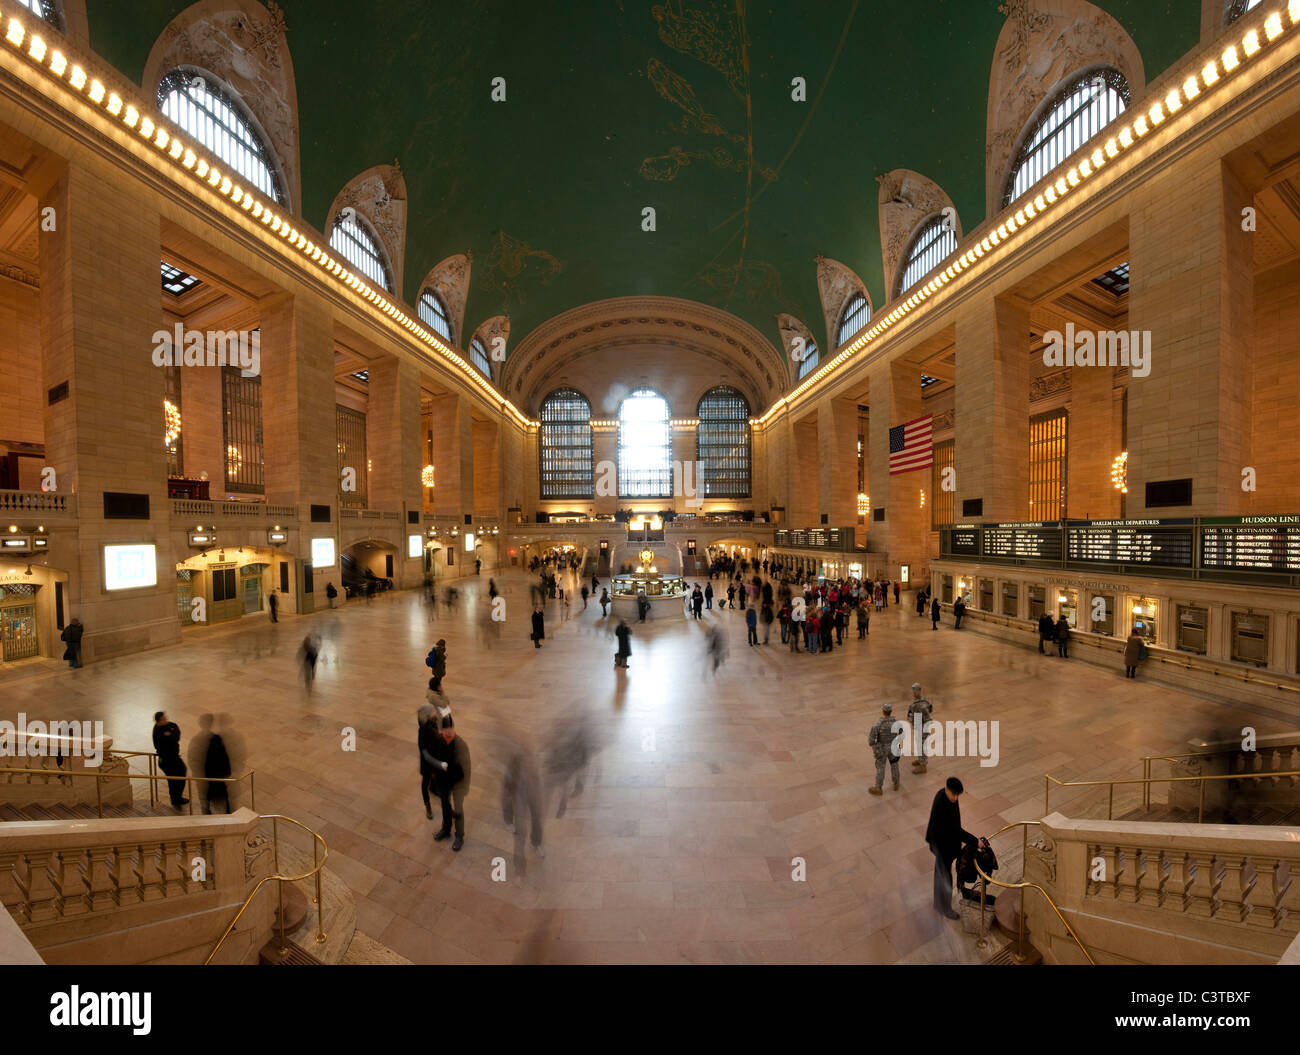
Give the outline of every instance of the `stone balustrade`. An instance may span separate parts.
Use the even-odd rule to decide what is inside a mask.
[[[241,809],[232,814],[209,817],[130,818],[72,825],[54,821],[0,823],[0,901],[47,964],[202,963],[259,879],[272,872],[272,840],[258,831],[259,817],[249,809]],[[270,934],[274,901],[273,890],[257,897],[213,962],[252,963]]]
[[[45,517],[63,515],[76,516],[77,508],[75,495],[57,492],[6,490],[0,490],[0,516],[7,514],[39,514]]]
[[[1292,881],[1300,871],[1300,833],[1281,827],[1150,823],[1130,821],[1070,820],[1055,812],[1046,817],[1028,845],[1025,878],[1044,886],[1098,963],[1276,963],[1300,932],[1300,886]],[[1049,963],[1082,963],[1080,952],[1041,897],[1026,898],[1029,938]]]
[[[296,520],[298,513],[297,507],[292,505],[273,505],[251,502],[222,502],[187,499],[172,499],[172,515],[187,520],[197,518],[216,520],[222,518],[245,519],[260,519],[279,522]]]
[[[112,754],[112,737],[92,737],[83,742],[72,737],[16,731],[4,740],[0,755],[0,803],[16,806],[63,804],[94,804],[128,805],[134,800],[133,780],[123,778],[129,771],[129,759]]]

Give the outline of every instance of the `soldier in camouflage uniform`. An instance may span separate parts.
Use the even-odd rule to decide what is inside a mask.
[[[892,718],[892,705],[886,702],[882,707],[882,717],[871,728],[868,739],[874,753],[876,773],[876,784],[868,790],[872,795],[881,795],[886,763],[890,765],[894,790],[899,789],[899,756],[892,749],[902,723]]]
[[[913,736],[915,757],[912,763],[913,773],[922,774],[928,770],[925,752],[925,736],[926,726],[930,719],[933,708],[931,703],[922,696],[921,684],[915,682],[912,686],[913,698],[907,711],[907,720]]]

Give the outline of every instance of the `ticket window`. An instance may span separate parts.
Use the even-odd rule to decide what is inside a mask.
[[[1143,598],[1133,604],[1131,614],[1131,629],[1148,645],[1155,645],[1157,638],[1158,605],[1153,601]]]
[[[994,612],[994,589],[993,580],[989,579],[981,579],[979,582],[979,602],[978,607],[981,611],[990,612]]]
[[[1269,638],[1270,620],[1268,616],[1245,613],[1233,613],[1231,623],[1232,632],[1231,649],[1231,657],[1233,661],[1253,664],[1259,667],[1267,666],[1269,654]]]
[[[1093,633],[1109,636],[1115,636],[1115,599],[1114,595],[1094,594],[1090,602],[1090,613],[1091,629]]]
[[[1058,592],[1057,598],[1058,610],[1058,615],[1064,615],[1071,629],[1077,627],[1078,591],[1066,589]]]
[[[1207,652],[1208,610],[1200,607],[1181,605],[1177,609],[1177,649],[1204,656]]]
[[[946,574],[941,577],[940,591],[941,595],[941,601],[946,604],[951,604],[953,599],[953,587],[954,583],[953,576]]]
[[[1046,587],[1030,585],[1028,589],[1029,619],[1036,620],[1044,613],[1046,606]]]
[[[1002,615],[1018,619],[1019,613],[1019,583],[1005,582],[1002,585]]]

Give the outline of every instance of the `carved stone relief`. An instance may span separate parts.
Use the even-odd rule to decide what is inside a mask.
[[[837,333],[839,319],[845,304],[854,293],[861,292],[871,302],[870,295],[861,279],[851,269],[837,261],[820,255],[816,258],[818,287],[825,320],[827,339],[827,351],[834,351],[833,341]]]
[[[998,10],[1008,18],[996,45],[989,90],[986,153],[986,202],[989,216],[999,211],[1010,159],[1033,117],[1068,77],[1090,66],[1112,66],[1126,77],[1135,103],[1146,87],[1144,68],[1138,49],[1121,25],[1110,15],[1085,0],[1004,0]]]
[[[245,839],[244,854],[244,864],[245,880],[251,880],[262,875],[263,869],[260,863],[262,858],[267,858],[269,871],[269,861],[272,849],[272,842],[270,838],[254,831]]]
[[[348,183],[336,198],[330,212],[326,231],[332,229],[334,220],[342,209],[350,207],[365,217],[381,240],[392,270],[395,290],[402,290],[407,207],[407,196],[404,178],[398,166],[380,165],[364,172]]]
[[[152,97],[164,75],[180,66],[194,66],[224,80],[253,115],[279,163],[291,211],[301,214],[301,180],[296,85],[286,38],[288,30],[283,13],[273,0],[265,7],[251,0],[207,0],[183,11],[161,32],[147,60],[142,88]]]
[[[898,269],[909,242],[923,222],[947,208],[953,208],[953,228],[958,240],[962,237],[962,229],[950,197],[933,181],[911,170],[897,169],[877,178],[879,186],[879,217],[882,240],[882,259],[887,285],[887,294],[892,298],[898,282]]]
[[[453,338],[459,345],[463,340],[463,328],[465,307],[469,288],[473,257],[472,251],[447,257],[436,265],[426,277],[423,288],[432,288],[442,300],[451,318],[453,326]]]
[[[1030,401],[1034,402],[1071,389],[1069,371],[1065,370],[1060,372],[1032,379],[1030,385]]]

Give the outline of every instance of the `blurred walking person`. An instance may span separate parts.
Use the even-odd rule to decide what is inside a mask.
[[[453,823],[455,835],[451,849],[457,852],[463,847],[465,836],[464,800],[469,791],[471,766],[469,749],[463,738],[456,735],[452,716],[448,714],[442,718],[440,735],[444,745],[441,761],[442,774],[437,778],[441,781],[440,794],[443,807],[442,828],[433,838],[439,842],[451,836]]]
[[[506,762],[502,790],[502,806],[504,825],[507,831],[514,835],[514,860],[517,871],[522,875],[526,868],[525,845],[525,832],[536,856],[545,857],[542,841],[543,834],[542,785],[535,758],[530,750],[514,744]]]
[[[189,772],[194,779],[193,784],[199,800],[198,804],[202,813],[209,813],[209,797],[206,767],[209,744],[211,740],[214,717],[211,713],[201,714],[198,720],[199,732],[191,738],[188,754]]]
[[[615,657],[615,666],[627,669],[631,653],[630,644],[631,631],[625,620],[621,620],[615,632],[618,642],[618,646]]]
[[[304,639],[300,649],[299,655],[305,687],[308,695],[312,694],[316,669],[320,648],[320,637],[315,634],[308,634]]]

